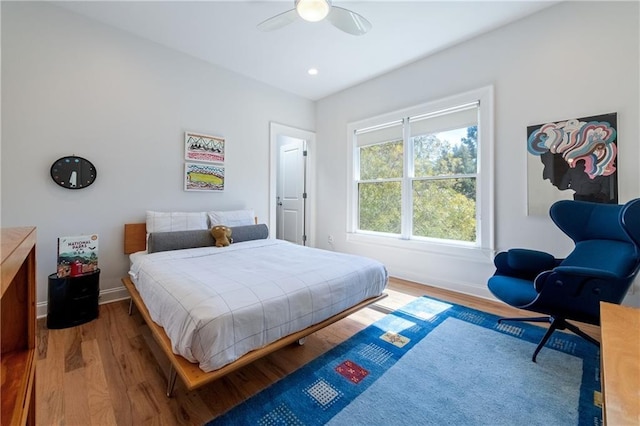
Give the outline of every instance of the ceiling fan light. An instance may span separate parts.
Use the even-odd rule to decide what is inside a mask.
[[[329,0],[296,0],[295,7],[298,14],[301,18],[307,21],[311,22],[315,22],[320,21],[325,18],[328,14],[330,10],[331,6]]]

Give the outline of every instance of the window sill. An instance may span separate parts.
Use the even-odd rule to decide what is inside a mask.
[[[346,233],[346,241],[349,243],[354,243],[387,247],[434,254],[451,257],[462,258],[466,260],[484,263],[488,262],[492,264],[495,253],[493,249],[485,248],[470,244],[468,245],[451,243],[451,244],[416,239],[406,240],[395,237],[364,233],[359,232],[357,233]]]

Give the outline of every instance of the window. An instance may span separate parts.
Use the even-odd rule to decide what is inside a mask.
[[[485,248],[492,248],[491,133],[492,90],[491,87],[349,125],[349,132],[353,142],[350,194],[350,230],[352,234],[394,238],[401,241],[409,240],[421,242]]]

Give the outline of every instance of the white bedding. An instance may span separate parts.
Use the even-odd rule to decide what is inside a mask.
[[[388,275],[383,264],[368,258],[305,247],[274,239],[264,239],[239,243],[223,248],[209,247],[144,254],[137,253],[131,260],[130,275],[153,320],[164,328],[172,343],[172,350],[192,362],[198,362],[201,369],[207,372],[217,369],[233,361],[250,351],[266,345],[280,338],[322,321],[364,300],[381,294],[387,283]]]

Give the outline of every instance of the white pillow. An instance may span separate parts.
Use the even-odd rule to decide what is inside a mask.
[[[185,231],[190,230],[203,230],[208,229],[207,216],[206,212],[164,212],[146,211],[146,233],[159,232]]]
[[[230,227],[251,225],[255,225],[255,216],[253,210],[236,210],[232,211],[212,211],[208,212],[208,215],[211,227],[218,225],[224,225]]]

